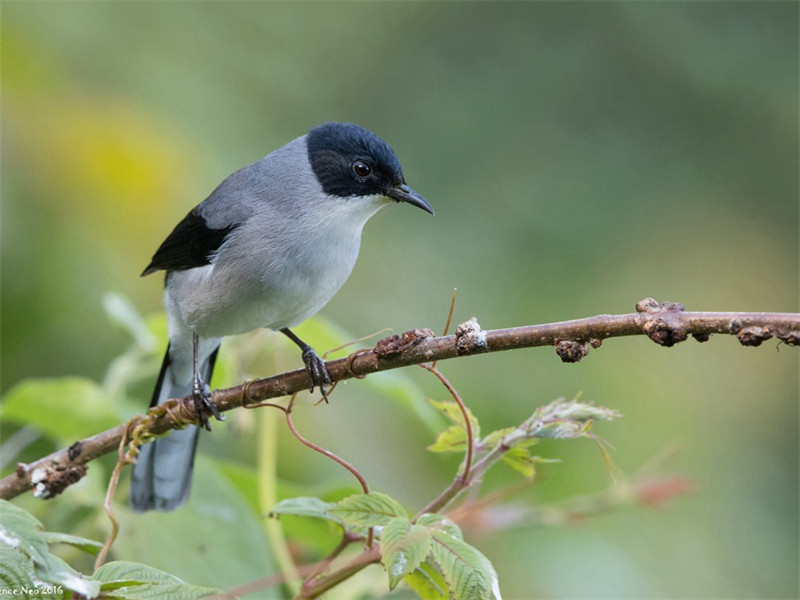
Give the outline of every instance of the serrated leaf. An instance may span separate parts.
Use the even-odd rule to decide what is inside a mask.
[[[489,560],[478,550],[464,541],[442,532],[433,535],[432,554],[450,588],[453,600],[500,600],[499,590],[496,574]]]
[[[329,511],[337,506],[337,503],[327,502],[315,497],[297,497],[282,500],[271,510],[268,516],[272,518],[278,518],[283,515],[290,515],[311,517],[334,521],[341,524],[342,520],[332,515]]]
[[[112,401],[97,383],[87,378],[73,377],[36,379],[24,380],[10,389],[3,398],[3,418],[26,424],[32,424],[44,433],[64,443],[81,439],[92,433],[112,428],[119,423]]]
[[[586,435],[592,429],[593,421],[579,421],[559,420],[544,424],[534,432],[534,436],[540,438],[568,439],[581,437]]]
[[[567,401],[563,397],[555,400],[542,409],[553,418],[580,422],[598,420],[606,420],[608,421],[622,417],[621,412],[602,406],[597,406],[592,403],[580,402],[579,396],[574,399]]]
[[[92,579],[101,584],[104,598],[116,598],[128,600],[156,600],[160,599],[175,600],[193,600],[219,593],[217,589],[188,584],[176,576],[142,564],[122,561],[114,561],[101,566],[94,574]]]
[[[48,544],[63,543],[68,544],[96,556],[103,545],[102,543],[82,537],[56,532],[43,532],[42,534],[45,540]]]
[[[455,401],[438,401],[428,398],[428,402],[435,408],[441,412],[455,424],[465,428],[463,415],[459,406]],[[480,437],[480,426],[478,420],[467,406],[466,411],[473,430],[473,437],[476,439]]]
[[[54,584],[60,584],[69,589],[80,593],[90,598],[95,597],[99,592],[99,585],[87,579],[59,558],[51,554],[43,533],[41,523],[26,511],[3,499],[0,503],[0,545],[16,548],[32,560],[37,578],[42,581]]]
[[[421,525],[411,523],[407,517],[394,517],[383,528],[380,539],[381,561],[389,576],[389,589],[394,589],[401,579],[418,568],[428,555],[431,547],[432,530]]]
[[[49,554],[49,548],[41,533],[43,526],[35,517],[23,509],[5,500],[0,500],[0,544],[4,544],[20,550],[38,564],[45,565]]]
[[[461,425],[451,425],[445,430],[439,433],[434,443],[427,447],[427,450],[433,452],[450,452],[465,451],[467,438],[466,431]]]
[[[46,566],[37,568],[37,574],[39,579],[54,584],[59,584],[88,598],[94,598],[100,593],[100,586],[97,582],[93,581],[77,571],[64,561],[55,555],[49,554]]]
[[[422,600],[448,600],[450,596],[448,587],[444,577],[440,571],[429,560],[424,562],[414,571],[403,579]]]
[[[518,445],[511,448],[502,455],[502,461],[507,465],[527,478],[533,478],[535,474],[534,460],[527,448]]]
[[[417,518],[417,523],[435,531],[436,532],[442,532],[457,538],[463,541],[463,534],[456,523],[446,516],[434,513],[426,513]]]
[[[8,545],[0,544],[0,589],[14,590],[18,590],[24,587],[32,587],[32,583],[35,579],[35,575],[32,561],[21,551]]]
[[[328,514],[338,518],[347,523],[367,527],[382,526],[387,524],[392,518],[400,516],[407,517],[406,511],[396,500],[385,494],[378,492],[371,492],[367,494],[356,494],[343,499],[332,508],[328,510]]]

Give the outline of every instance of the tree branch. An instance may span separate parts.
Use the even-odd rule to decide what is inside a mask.
[[[559,357],[566,362],[576,362],[607,338],[645,334],[659,345],[668,347],[685,340],[690,335],[703,343],[714,333],[735,335],[743,345],[757,346],[774,336],[788,345],[800,345],[800,313],[782,313],[686,312],[680,304],[666,302],[662,305],[649,297],[636,304],[636,313],[620,315],[604,315],[557,323],[484,331],[474,318],[458,326],[454,335],[437,337],[428,329],[417,329],[383,339],[370,350],[360,350],[345,358],[329,362],[328,369],[334,381],[347,379],[421,363],[489,352],[541,346],[554,346]],[[87,462],[116,450],[125,432],[139,428],[140,435],[160,435],[195,420],[194,404],[190,397],[152,408],[147,417],[141,417],[85,439],[27,465],[19,464],[15,473],[0,480],[0,498],[10,499],[34,487],[38,496],[51,497],[82,477]],[[226,389],[214,391],[212,397],[220,411],[293,394],[308,388],[306,370],[300,369]]]

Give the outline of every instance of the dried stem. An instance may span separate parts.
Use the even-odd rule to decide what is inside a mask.
[[[118,460],[113,470],[107,490],[104,506],[105,511],[112,525],[112,528],[103,546],[97,556],[94,565],[94,569],[96,570],[103,565],[110,549],[117,537],[119,530],[119,523],[115,515],[113,508],[113,499],[115,495],[122,469],[129,462],[126,457],[125,448],[128,437],[127,430],[122,437],[118,449]]]
[[[454,288],[451,296],[451,300],[449,308],[448,314],[442,336],[448,336],[449,330],[451,324],[454,311],[457,292],[457,288]],[[435,359],[432,364],[432,368],[436,368],[437,361]]]

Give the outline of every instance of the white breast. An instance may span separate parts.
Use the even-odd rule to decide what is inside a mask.
[[[221,337],[245,332],[264,327],[275,329],[297,325],[321,309],[343,285],[353,268],[359,251],[361,232],[366,221],[388,201],[384,197],[336,198],[317,193],[318,202],[304,207],[295,206],[289,219],[273,205],[263,206],[224,243],[214,264],[199,268],[171,273],[164,298],[171,318],[202,337]]]

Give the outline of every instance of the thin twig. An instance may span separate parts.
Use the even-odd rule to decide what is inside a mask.
[[[221,592],[203,600],[234,600],[248,595],[287,582],[288,576],[286,573],[279,572],[268,576]],[[325,560],[301,566],[296,569],[301,576],[307,576],[313,573],[318,569],[320,564],[324,563],[327,559]]]
[[[312,585],[302,591],[296,600],[303,600],[316,598],[327,591],[366,567],[380,561],[380,554],[378,546],[373,546],[367,548],[347,564],[343,567],[318,580]]]
[[[448,314],[442,336],[447,336],[449,332],[449,328],[451,324],[453,314],[456,300],[457,288],[454,288],[451,296],[451,300],[449,308]],[[435,359],[432,363],[432,367],[436,368],[437,361]]]
[[[393,330],[388,327],[379,330],[373,333],[354,340],[352,340],[341,345],[328,350],[323,354],[322,358],[325,359],[330,355],[338,351],[348,347],[355,344],[360,343],[375,337],[384,333],[389,333]]]
[[[472,425],[467,407],[456,390],[443,374],[437,369],[431,365],[421,364],[420,366],[435,375],[448,391],[454,399],[458,406],[462,415],[466,432],[466,453],[464,469],[461,475],[462,482],[466,484],[469,480],[470,471],[472,466],[474,447],[474,437]]]
[[[332,563],[348,545],[357,540],[352,538],[345,532],[340,542],[326,558],[316,564],[314,569],[309,574],[303,584],[302,589],[305,590],[310,589],[313,585],[313,581],[326,572]]]
[[[294,424],[291,416],[293,405],[296,395],[292,397],[285,412],[287,424],[293,435],[303,444],[313,450],[333,460],[352,473],[359,482],[365,494],[369,493],[369,487],[366,481],[356,468],[346,461],[333,453],[315,444],[301,435],[296,428]]]
[[[294,425],[291,415],[296,395],[292,396],[285,412],[287,423],[293,435],[303,444],[315,451],[335,461],[353,474],[359,482],[364,493],[368,494],[370,490],[366,481],[357,469],[348,462],[331,452],[315,444],[301,435]],[[374,538],[374,529],[370,527],[368,531],[367,544],[368,548],[372,545]]]
[[[120,477],[122,468],[130,462],[126,459],[125,448],[128,438],[127,429],[125,433],[121,438],[118,450],[118,459],[111,476],[108,487],[104,503],[104,509],[111,523],[112,527],[103,546],[97,556],[94,565],[94,571],[103,565],[110,549],[117,537],[119,530],[119,523],[115,515],[113,508],[113,501]]]

